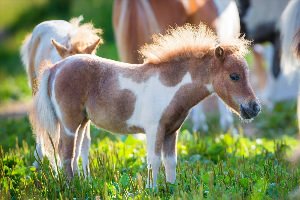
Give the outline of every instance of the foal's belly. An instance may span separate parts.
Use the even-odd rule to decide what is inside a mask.
[[[129,134],[144,133],[144,130],[142,128],[135,126],[127,126],[127,125],[123,123],[113,122],[114,121],[106,122],[103,121],[99,122],[91,120],[93,124],[94,124],[98,127],[106,130],[113,133],[122,134]]]
[[[144,133],[144,129],[141,127],[129,124],[127,122],[128,117],[124,117],[124,113],[123,109],[117,110],[114,108],[107,107],[103,108],[97,107],[99,108],[92,111],[88,109],[87,110],[88,117],[92,122],[94,124],[98,127],[114,133],[125,134]],[[115,111],[113,112],[109,112],[113,110]]]

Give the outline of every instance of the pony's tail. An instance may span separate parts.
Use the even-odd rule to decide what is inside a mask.
[[[34,61],[34,57],[35,59],[37,49],[40,43],[40,39],[38,36],[37,38],[32,36],[32,34],[28,34],[30,35],[27,35],[22,45],[20,52],[22,61],[29,79],[29,83],[30,87],[34,90],[37,89],[34,87],[38,87],[34,84],[36,83],[38,74],[37,73],[35,70]]]
[[[40,82],[38,91],[35,96],[32,108],[30,112],[30,120],[34,131],[36,135],[36,141],[38,144],[43,143],[45,152],[50,161],[54,161],[53,157],[55,153],[53,149],[57,149],[59,138],[59,126],[58,119],[56,114],[50,97],[49,98],[48,86],[49,78],[51,73],[50,68],[44,70],[41,74]],[[50,137],[53,141],[54,147],[52,145],[49,139]]]
[[[25,38],[22,44],[20,51],[21,59],[24,67],[27,73],[28,73],[29,63],[30,42],[32,37],[32,34],[28,34]]]

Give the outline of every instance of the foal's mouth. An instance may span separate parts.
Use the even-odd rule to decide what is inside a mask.
[[[244,119],[251,119],[255,117],[259,114],[261,109],[259,104],[253,101],[254,102],[250,102],[247,106],[245,106],[242,104],[240,104],[240,109],[241,117]]]

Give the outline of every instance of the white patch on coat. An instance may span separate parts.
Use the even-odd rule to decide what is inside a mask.
[[[155,131],[156,133],[159,122],[164,110],[165,110],[172,100],[174,96],[180,87],[193,81],[189,72],[183,77],[182,81],[173,87],[164,86],[159,79],[159,73],[151,77],[146,81],[141,83],[138,83],[129,78],[127,78],[121,75],[119,78],[119,81],[121,89],[127,89],[134,93],[136,97],[135,108],[133,113],[131,117],[127,121],[127,126],[136,126],[144,128],[146,133]]]
[[[210,94],[214,92],[214,88],[212,84],[205,84],[206,89],[207,89]]]

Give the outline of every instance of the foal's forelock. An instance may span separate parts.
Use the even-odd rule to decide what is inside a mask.
[[[75,50],[82,51],[88,46],[94,44],[99,38],[99,44],[103,43],[101,36],[103,33],[102,29],[98,29],[94,27],[92,23],[88,23],[82,24],[80,26],[80,23],[83,19],[81,15],[80,17],[71,19],[70,22],[73,26],[74,27],[72,32],[70,33],[69,34],[69,41],[70,41],[69,45]]]

